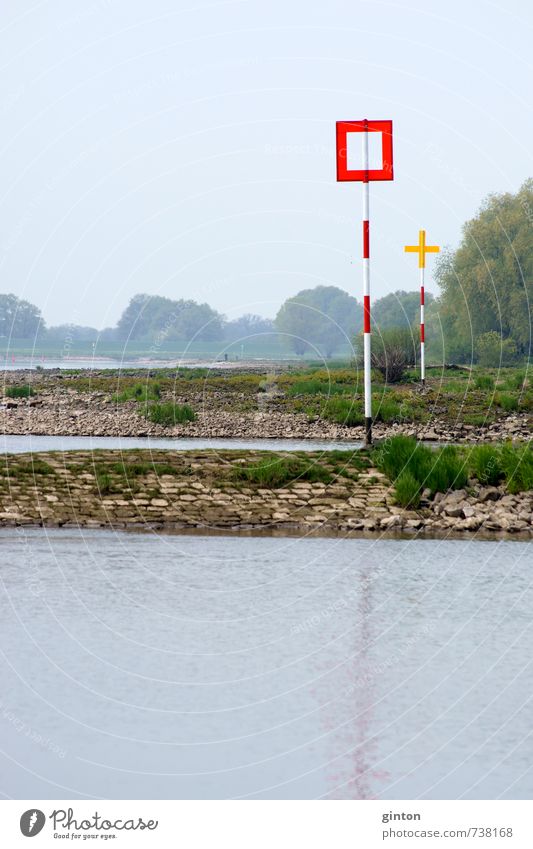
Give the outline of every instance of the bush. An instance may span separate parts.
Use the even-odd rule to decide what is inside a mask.
[[[415,509],[419,506],[420,500],[420,484],[414,476],[409,471],[405,471],[400,474],[395,483],[395,499],[397,504],[402,507]]]
[[[171,427],[179,423],[195,421],[196,415],[193,409],[188,405],[178,405],[171,402],[166,402],[148,405],[145,411],[145,416],[154,423],[160,424],[165,427]]]
[[[494,378],[490,375],[480,375],[475,376],[475,388],[483,390],[493,390],[495,385]]]
[[[496,486],[504,473],[501,466],[500,451],[496,446],[486,445],[481,445],[471,448],[468,458],[469,467],[473,476],[478,479],[480,483]]]
[[[27,398],[35,395],[36,394],[32,387],[26,384],[27,385],[8,387],[5,391],[5,396],[12,398]]]
[[[281,457],[274,455],[270,457],[264,458],[255,463],[235,467],[233,473],[234,480],[245,481],[262,486],[275,488],[280,487],[296,479],[305,481],[331,483],[332,475],[321,465],[293,457]]]
[[[372,342],[371,364],[373,368],[380,372],[387,383],[394,383],[401,381],[408,366],[412,366],[416,361],[415,345],[413,335],[409,329],[397,327],[384,330],[381,335],[373,335]]]
[[[501,466],[505,476],[508,491],[511,493],[516,493],[533,489],[533,453],[529,445],[515,446],[511,443],[507,443],[502,446],[500,455],[501,459]]]

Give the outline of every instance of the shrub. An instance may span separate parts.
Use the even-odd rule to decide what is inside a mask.
[[[414,364],[416,360],[416,355],[413,335],[409,329],[392,327],[383,331],[381,335],[373,335],[371,361],[372,367],[381,373],[386,382],[393,383],[400,382],[404,375],[406,368]]]
[[[533,489],[533,453],[529,445],[515,446],[511,443],[507,443],[502,446],[500,455],[501,459],[501,466],[505,476],[508,492],[515,493]]]
[[[196,415],[193,409],[188,405],[179,405],[172,402],[164,402],[148,405],[145,410],[145,416],[154,423],[160,424],[165,427],[171,427],[178,423],[182,423],[195,421]]]
[[[296,479],[305,481],[331,483],[332,475],[321,465],[293,457],[280,457],[275,455],[271,457],[265,457],[254,463],[235,467],[233,471],[233,476],[235,480],[245,481],[267,487],[280,487]]]
[[[397,504],[405,508],[411,508],[415,509],[419,506],[420,500],[420,483],[409,471],[405,471],[400,474],[395,483],[395,499]]]
[[[484,375],[480,374],[475,377],[475,388],[483,390],[490,390],[494,389],[495,384],[494,379],[491,375]]]
[[[34,390],[31,386],[26,384],[27,385],[8,387],[5,391],[5,396],[12,398],[27,398],[35,395],[36,394]]]
[[[503,473],[501,464],[500,451],[498,447],[489,445],[480,445],[472,448],[469,453],[468,458],[468,462],[472,475],[478,479],[481,483],[489,485],[497,485],[502,477]]]

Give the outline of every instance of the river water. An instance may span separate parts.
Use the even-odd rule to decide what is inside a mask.
[[[133,448],[154,449],[172,449],[177,451],[215,449],[293,451],[314,451],[339,449],[346,450],[358,450],[364,444],[359,441],[313,440],[307,439],[259,439],[185,438],[121,437],[21,435],[0,434],[0,453],[23,453],[43,451],[56,451],[110,449],[128,450]]]
[[[459,798],[532,798],[533,790],[531,587],[531,545],[520,542],[300,539],[218,537],[12,529],[0,531],[0,627],[1,663],[0,746],[3,769],[2,793],[15,798]]]

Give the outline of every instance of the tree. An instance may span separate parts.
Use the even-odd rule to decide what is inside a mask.
[[[53,326],[47,329],[46,337],[51,340],[70,340],[73,342],[83,342],[87,341],[91,342],[96,341],[99,335],[99,331],[92,327],[68,324]]]
[[[420,313],[420,290],[410,292],[398,290],[376,300],[372,308],[372,315],[373,325],[381,330],[393,327],[405,326],[409,327],[418,321]],[[426,292],[425,297],[426,308],[430,306],[434,299],[430,292]]]
[[[503,339],[496,331],[489,331],[477,337],[476,344],[476,351],[477,359],[480,365],[490,367],[495,367],[512,365],[516,358],[517,351],[515,342],[512,338]]]
[[[286,300],[278,312],[275,321],[276,328],[287,337],[288,343],[295,353],[301,355],[308,350],[318,350],[327,357],[331,357],[334,351],[348,343],[364,319],[362,307],[356,299],[337,287],[331,286],[318,286],[313,289],[303,290],[293,297]]]
[[[0,299],[0,336],[18,339],[33,339],[46,327],[40,311],[36,306],[11,294],[1,294]]]
[[[234,341],[256,335],[275,332],[276,328],[273,320],[252,314],[246,314],[236,319],[225,323],[224,328],[224,337],[229,341]]]
[[[435,277],[442,290],[440,313],[447,343],[458,353],[468,356],[476,346],[476,340],[481,335],[494,331],[502,340],[512,339],[520,356],[529,355],[531,346],[531,305],[533,297],[533,180],[529,178],[516,195],[509,193],[489,196],[476,217],[464,225],[461,245],[455,253],[447,251],[442,254],[437,264]]]
[[[207,304],[199,304],[192,300],[174,300],[160,296],[152,296],[145,294],[138,294],[133,297],[119,319],[117,326],[117,337],[122,340],[143,340],[161,343],[174,340],[188,341],[195,337],[202,341],[222,339],[222,317]]]

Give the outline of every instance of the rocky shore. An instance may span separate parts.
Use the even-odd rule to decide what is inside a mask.
[[[176,452],[166,451],[102,451],[75,451],[66,453],[45,452],[31,455],[7,455],[0,481],[0,526],[25,526],[103,528],[207,532],[211,531],[316,534],[392,534],[442,537],[472,535],[481,538],[508,537],[526,539],[533,537],[533,492],[511,495],[502,487],[486,487],[470,479],[468,488],[430,497],[427,490],[417,511],[397,507],[389,480],[371,465],[371,457],[349,452],[314,453],[306,454],[306,462],[319,466],[327,480],[307,480],[297,478],[276,489],[244,481],[238,470],[272,456],[263,452],[211,451]]]
[[[216,402],[205,399],[197,407],[196,421],[166,427],[150,422],[139,414],[138,404],[134,402],[115,403],[103,392],[82,393],[72,392],[58,395],[52,392],[27,399],[5,399],[0,404],[0,432],[7,434],[114,436],[157,436],[197,438],[285,438],[348,440],[364,439],[363,427],[348,427],[319,418],[311,420],[303,413],[286,412],[263,405],[256,410],[242,412],[217,407]],[[515,413],[486,426],[476,426],[460,423],[452,424],[434,417],[430,424],[400,423],[384,424],[376,421],[374,428],[375,438],[380,439],[402,433],[424,441],[467,443],[498,442],[507,439],[531,439],[531,421],[527,414]],[[188,399],[177,398],[177,403],[185,403]]]

